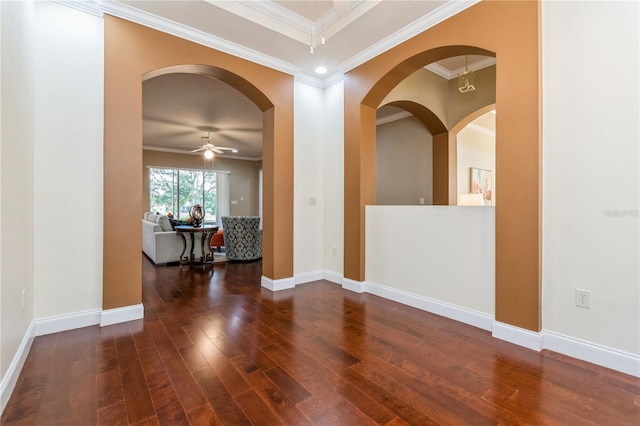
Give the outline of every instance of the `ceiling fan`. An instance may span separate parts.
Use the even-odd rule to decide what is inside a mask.
[[[201,138],[204,143],[200,148],[190,151],[193,152],[205,151],[205,156],[207,156],[208,152],[214,152],[218,154],[222,154],[226,151],[237,152],[234,148],[216,146],[211,142],[211,138],[210,134],[212,129],[207,129],[207,136],[202,136]]]

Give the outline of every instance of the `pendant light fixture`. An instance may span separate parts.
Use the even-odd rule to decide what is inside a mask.
[[[458,76],[459,90],[462,93],[464,93],[475,90],[474,82],[475,78],[475,73],[468,70],[468,56],[465,56],[465,71]]]

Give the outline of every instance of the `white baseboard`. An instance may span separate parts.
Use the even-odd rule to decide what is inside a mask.
[[[324,270],[317,270],[315,271],[305,272],[303,273],[295,274],[295,285],[297,285],[317,281],[324,279]]]
[[[70,314],[63,315],[44,318],[34,320],[35,330],[35,336],[39,336],[95,325],[100,324],[101,315],[102,309],[94,309]]]
[[[139,304],[105,311],[97,309],[33,320],[28,328],[16,353],[7,371],[0,382],[0,416],[9,400],[14,389],[32,344],[35,337],[99,324],[104,326],[143,318],[143,305]]]
[[[325,270],[324,269],[324,274],[323,279],[337,284],[342,284],[343,276],[342,274],[336,272]]]
[[[306,272],[295,274],[295,284],[297,285],[316,281],[323,280],[329,281],[338,284],[342,284],[343,277],[342,274],[331,271],[325,270],[318,270],[314,271]]]
[[[142,303],[137,305],[132,305],[114,309],[104,310],[101,312],[100,325],[101,327],[134,320],[142,319],[144,316],[144,309]]]
[[[2,378],[0,385],[0,415],[2,414],[6,406],[17,383],[21,371],[23,367],[34,339],[35,333],[35,329],[34,322],[31,322],[8,369]]]
[[[274,280],[268,277],[262,276],[261,281],[261,286],[269,290],[273,291],[277,291],[294,288],[296,284],[296,281],[294,277],[287,278]]]
[[[367,285],[366,281],[357,281],[346,278],[342,278],[342,280],[341,284],[344,289],[358,293],[363,293],[367,291]]]
[[[496,321],[493,323],[492,336],[499,339],[537,351],[543,350],[543,332],[535,332]]]
[[[486,330],[491,331],[494,318],[487,314],[443,302],[423,296],[422,296],[368,281],[366,281],[366,292],[410,306],[467,324]]]
[[[544,331],[544,340],[543,347],[546,349],[618,371],[638,377],[640,377],[640,356],[593,343],[551,331]]]
[[[536,351],[547,349],[565,355],[640,378],[640,355],[633,354],[546,330],[535,332],[496,321],[492,316],[411,293],[368,281],[360,282],[348,279],[343,277],[341,281],[343,288],[360,293],[367,292],[378,296],[486,330],[491,331],[493,337]],[[325,280],[329,273],[339,283],[339,275],[325,270]]]

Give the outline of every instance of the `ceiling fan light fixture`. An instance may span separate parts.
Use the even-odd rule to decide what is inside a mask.
[[[458,76],[458,88],[461,93],[469,92],[475,90],[474,81],[475,83],[475,72],[468,70],[468,58],[469,57],[465,56],[465,71]]]
[[[214,156],[214,154],[212,150],[208,149],[204,151],[204,157],[207,159],[212,159]]]

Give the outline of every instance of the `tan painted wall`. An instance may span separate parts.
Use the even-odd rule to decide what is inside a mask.
[[[345,278],[360,281],[365,280],[364,225],[364,205],[375,203],[375,161],[375,110],[392,88],[421,66],[447,57],[468,54],[495,55],[498,59],[496,81],[496,107],[500,114],[497,124],[496,168],[500,170],[498,185],[501,191],[501,202],[496,208],[496,321],[536,331],[541,328],[540,305],[540,146],[539,3],[534,1],[508,2],[483,1],[375,58],[349,72],[345,78]]]
[[[381,103],[381,105],[396,101],[413,101],[427,108],[437,116],[444,125],[448,122],[449,94],[449,85],[447,80],[424,68],[421,68],[410,75],[396,86],[384,99]]]
[[[258,215],[258,173],[261,167],[261,162],[257,161],[227,159],[217,157],[213,166],[216,171],[230,171],[230,199],[238,202],[230,205],[230,215]],[[140,212],[148,211],[150,202],[148,166],[156,166],[212,170],[210,161],[204,168],[203,156],[148,150],[143,150],[143,200]]]
[[[105,15],[105,76],[104,235],[103,310],[138,304],[141,300],[141,231],[139,227],[123,227],[121,221],[122,212],[139,211],[143,202],[142,155],[142,79],[146,73],[177,65],[199,64],[206,67],[195,67],[198,73],[213,68],[212,75],[244,93],[263,110],[264,179],[263,234],[263,275],[272,279],[293,277],[293,78],[285,74],[203,46],[107,15]]]
[[[432,204],[432,136],[421,122],[413,116],[393,122],[377,126],[376,141],[376,164],[376,200],[378,205],[418,205],[421,197],[426,205]]]
[[[450,131],[462,120],[474,112],[482,108],[495,103],[496,95],[496,66],[492,66],[476,71],[475,84],[476,90],[470,92],[462,93],[458,90],[458,83],[457,79],[448,80],[448,116],[447,127]]]

